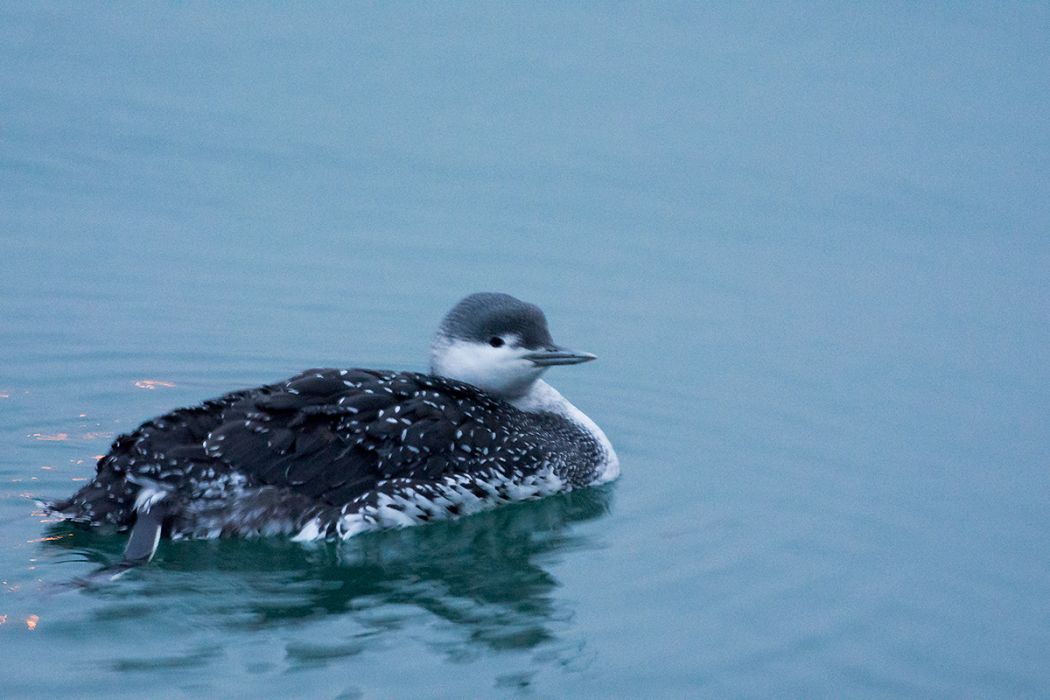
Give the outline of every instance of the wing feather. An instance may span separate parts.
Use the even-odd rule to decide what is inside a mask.
[[[354,369],[350,370],[309,370],[280,384],[259,388],[225,408],[221,424],[211,430],[204,443],[208,455],[243,473],[259,484],[287,489],[339,506],[375,488],[380,480],[395,478],[438,479],[456,469],[489,465],[495,443],[492,427],[517,409],[491,399],[472,386],[426,375]]]

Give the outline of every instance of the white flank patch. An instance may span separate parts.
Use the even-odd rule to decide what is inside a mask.
[[[374,526],[367,521],[362,513],[352,513],[354,514],[345,515],[340,518],[336,525],[336,530],[339,537],[344,540],[373,528]]]
[[[319,518],[314,518],[307,523],[292,539],[292,541],[303,542],[314,541],[322,538],[322,528]]]
[[[365,531],[402,527],[465,516],[491,509],[505,501],[496,495],[501,491],[512,501],[530,500],[564,491],[566,485],[548,468],[518,481],[497,473],[473,478],[467,475],[448,476],[440,483],[429,484],[426,492],[407,487],[392,494],[380,493],[375,506],[365,506],[361,510],[342,516],[336,524],[336,533],[344,540]],[[484,490],[488,497],[479,497],[468,487],[473,484]],[[459,510],[455,517],[448,510],[454,506]]]

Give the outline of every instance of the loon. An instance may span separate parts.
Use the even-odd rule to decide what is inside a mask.
[[[619,474],[619,460],[604,432],[541,377],[549,367],[590,362],[596,356],[555,345],[542,309],[503,293],[475,293],[461,300],[444,317],[430,347],[430,374],[363,369],[309,369],[283,382],[235,392],[160,416],[119,437],[98,461],[94,478],[69,499],[46,504],[53,513],[74,523],[130,533],[123,560],[129,566],[150,561],[163,534],[173,539],[288,535],[298,541],[349,537],[365,531],[418,524],[471,514],[507,502],[527,500],[614,480]]]

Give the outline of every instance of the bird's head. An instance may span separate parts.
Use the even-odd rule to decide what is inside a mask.
[[[473,384],[488,393],[506,399],[514,399],[525,395],[545,370],[551,366],[577,364],[595,359],[595,355],[571,350],[555,344],[550,334],[544,314],[538,307],[502,293],[475,293],[461,300],[445,316],[435,336],[431,349],[431,370],[434,374]]]

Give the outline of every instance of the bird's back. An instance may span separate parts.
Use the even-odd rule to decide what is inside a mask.
[[[156,418],[114,441],[110,453],[99,461],[95,478],[70,499],[53,507],[75,521],[126,528],[134,521],[136,508],[162,507],[169,532],[176,537],[297,533],[304,537],[319,537],[456,516],[501,502],[529,498],[587,483],[602,457],[602,448],[587,431],[559,414],[523,411],[468,384],[436,376],[408,372],[321,369],[309,370],[283,382],[237,392]]]

